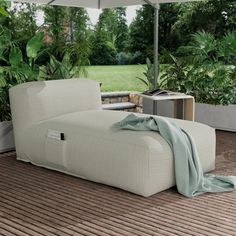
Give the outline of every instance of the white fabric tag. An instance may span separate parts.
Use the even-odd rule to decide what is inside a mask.
[[[61,132],[59,131],[57,131],[49,129],[47,133],[47,137],[52,139],[61,140]]]

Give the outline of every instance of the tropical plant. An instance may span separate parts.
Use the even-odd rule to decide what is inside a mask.
[[[145,79],[139,77],[135,77],[138,79],[147,86],[148,90],[150,90],[154,89],[154,68],[152,63],[148,57],[146,60],[146,67],[144,67],[145,72],[144,70],[143,74],[145,78]]]
[[[196,98],[197,102],[218,105],[223,105],[236,104],[236,84],[229,76],[227,70],[224,70],[226,69],[222,67],[212,71],[212,74],[208,74],[204,72],[194,76],[192,79],[193,85],[191,93]]]
[[[90,52],[90,48],[87,46],[85,46],[81,43],[72,43],[65,46],[62,52],[62,59],[57,59],[49,50],[48,54],[49,60],[46,64],[41,66],[40,68],[40,72],[39,79],[42,80],[51,80],[64,79],[68,79],[79,76],[82,74],[87,75],[86,71],[85,66],[89,65],[89,59],[88,59]]]
[[[172,55],[173,54],[168,54],[169,60],[168,58],[169,63],[164,72],[160,77],[160,87],[166,89],[173,91],[183,92],[188,94],[191,93],[193,85],[191,80],[190,77],[192,71],[191,70],[186,63],[187,62],[183,59],[178,58]]]
[[[171,90],[190,94],[194,96],[198,102],[218,105],[217,104],[227,105],[236,103],[236,85],[235,74],[236,52],[233,50],[235,42],[232,40],[236,38],[235,33],[230,33],[220,40],[215,39],[211,34],[203,32],[199,32],[193,35],[193,41],[191,45],[179,48],[179,51],[183,56],[178,58],[170,55],[173,61],[162,76],[163,81],[161,85]]]
[[[39,33],[29,40],[26,47],[23,49],[20,48],[16,42],[12,40],[10,31],[4,27],[0,27],[0,96],[1,104],[0,117],[0,121],[7,120],[11,118],[10,111],[8,92],[9,88],[18,84],[30,81],[38,80],[39,71],[40,67],[37,63],[37,58],[45,52],[41,50],[43,43],[44,33]]]
[[[191,95],[195,97],[197,102],[218,105],[218,104],[225,105],[232,104],[236,104],[236,85],[235,81],[230,78],[230,74],[226,67],[218,64],[218,69],[215,65],[210,72],[208,67],[205,71],[203,67],[200,71],[199,66],[187,65],[183,62],[183,58],[177,58],[172,56],[173,58],[173,64],[169,65],[165,72],[161,75],[161,86],[162,88],[177,92],[182,92]]]
[[[206,63],[218,61],[217,60],[217,50],[218,42],[214,37],[212,34],[202,31],[203,32],[198,32],[192,35],[192,41],[189,46],[183,46],[178,49],[178,52],[188,56],[188,58],[192,63],[196,63],[199,64],[203,62],[208,62]]]
[[[89,64],[88,55],[90,53],[89,48],[77,43],[69,44],[65,46],[63,50],[62,59],[57,59],[48,49],[43,49],[44,41],[44,33],[40,32],[30,39],[27,44],[23,49],[18,46],[18,42],[12,40],[10,31],[4,27],[0,27],[0,98],[1,102],[0,121],[8,119],[11,117],[9,104],[8,91],[11,87],[21,83],[38,80],[46,80],[67,79],[72,78],[82,73],[86,75],[85,66]],[[44,65],[40,65],[40,56],[47,56],[50,60]],[[87,51],[80,48],[87,48]]]
[[[11,34],[9,30],[2,27],[0,27],[0,50],[1,54],[0,55],[0,59],[2,62],[0,67],[1,73],[2,78],[6,81],[6,84],[14,85],[28,81],[36,80],[39,72],[39,67],[36,62],[38,57],[42,55],[43,51],[40,51],[43,44],[44,33],[40,32],[29,40],[26,46],[23,50],[16,44],[18,43],[11,40]]]
[[[218,57],[220,61],[226,65],[228,65],[227,69],[228,69],[230,76],[233,80],[236,80],[236,32],[228,32],[220,41],[218,45]]]
[[[8,11],[6,10],[7,2],[4,0],[0,0],[0,15],[2,15],[6,17],[10,16],[9,15]]]
[[[63,61],[59,61],[52,55],[51,54],[49,62],[45,65],[41,66],[40,70],[39,79],[42,80],[52,80],[65,79],[69,79],[73,77],[73,76],[71,73],[72,69],[71,65],[68,65],[68,59],[66,56],[61,60]]]

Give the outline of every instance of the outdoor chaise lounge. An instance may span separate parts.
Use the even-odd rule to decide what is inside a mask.
[[[174,168],[174,162],[171,148],[158,133],[147,131],[140,132],[128,131],[119,131],[111,129],[112,125],[126,117],[128,113],[120,111],[108,111],[102,110],[100,88],[97,82],[85,79],[74,79],[72,80],[64,80],[41,82],[32,82],[16,86],[10,90],[10,96],[17,155],[17,159],[32,163],[36,165],[63,172],[89,180],[117,187],[146,197],[171,187],[175,185]],[[206,172],[214,169],[215,163],[215,130],[205,125],[184,120],[170,119],[175,123],[187,131],[195,140],[203,169]]]

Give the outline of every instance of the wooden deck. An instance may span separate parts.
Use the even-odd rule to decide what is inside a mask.
[[[0,235],[15,236],[25,236],[84,235],[90,236],[95,235],[148,236],[152,235],[171,236],[177,235],[186,236],[190,235],[221,236],[230,236],[236,235],[236,192],[217,194],[207,194],[191,199],[179,195],[174,188],[155,195],[149,198],[144,198],[115,188],[93,183],[21,162],[15,161],[15,153],[8,153],[0,156]],[[217,166],[216,173],[236,175],[236,133],[217,132]]]

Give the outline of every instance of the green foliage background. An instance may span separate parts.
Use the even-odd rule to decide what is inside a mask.
[[[10,17],[0,16],[0,24],[10,29],[14,40],[19,40],[23,48],[27,40],[33,36],[37,30],[46,32],[51,38],[50,48],[56,58],[62,61],[64,47],[70,43],[76,43],[85,49],[86,53],[80,57],[86,59],[82,64],[101,65],[146,63],[146,58],[152,59],[153,51],[154,11],[151,6],[145,5],[137,11],[137,15],[129,27],[126,18],[126,8],[106,9],[103,10],[96,25],[92,26],[86,9],[55,6],[38,6],[27,3],[23,4],[19,3],[12,9],[8,8],[3,0],[1,0],[2,5],[1,9],[6,13],[7,7],[10,11]],[[204,1],[185,3],[177,3],[161,4],[159,25],[159,51],[162,62],[166,62],[165,57],[166,51],[178,56],[178,47],[190,44],[192,34],[201,31],[207,32],[212,34],[217,38],[221,38],[228,32],[234,31],[236,27],[236,2],[232,0],[209,0]],[[45,24],[39,27],[36,24],[36,16],[39,8],[44,12],[45,18]],[[45,57],[44,63],[49,60],[49,57]]]
[[[138,81],[138,85],[132,82],[128,83],[138,90],[146,89],[142,86],[151,87],[153,66],[154,12],[152,6],[146,5],[137,10],[137,14],[131,25],[127,25],[126,14],[126,8],[103,9],[96,25],[92,25],[86,9],[55,6],[42,6],[26,3],[17,3],[13,8],[3,0],[0,0],[0,103],[1,109],[0,120],[10,119],[10,113],[8,93],[9,87],[24,82],[36,80],[64,79],[82,76],[89,76],[87,66],[94,65],[114,65],[109,68],[113,82],[119,88],[116,78],[120,78],[120,83],[126,84],[127,89],[132,90],[128,84],[123,81],[126,77],[118,76],[114,78],[117,69],[113,66],[118,65],[147,64],[144,71],[135,75],[130,70],[138,67],[134,66],[127,67],[119,67],[119,71],[123,70],[128,74],[133,76],[133,81]],[[236,2],[232,0],[206,0],[197,2],[162,4],[160,9],[159,44],[160,63],[168,65],[162,68],[161,78],[163,88],[184,92],[194,95],[198,101],[216,104],[223,104],[236,103],[235,79],[236,73]],[[38,10],[43,11],[45,18],[45,23],[39,27],[36,23],[37,14]],[[104,70],[95,67],[97,79],[104,80]],[[104,89],[116,90],[113,85]],[[90,70],[90,76],[95,72]],[[127,76],[127,82],[132,77]]]

